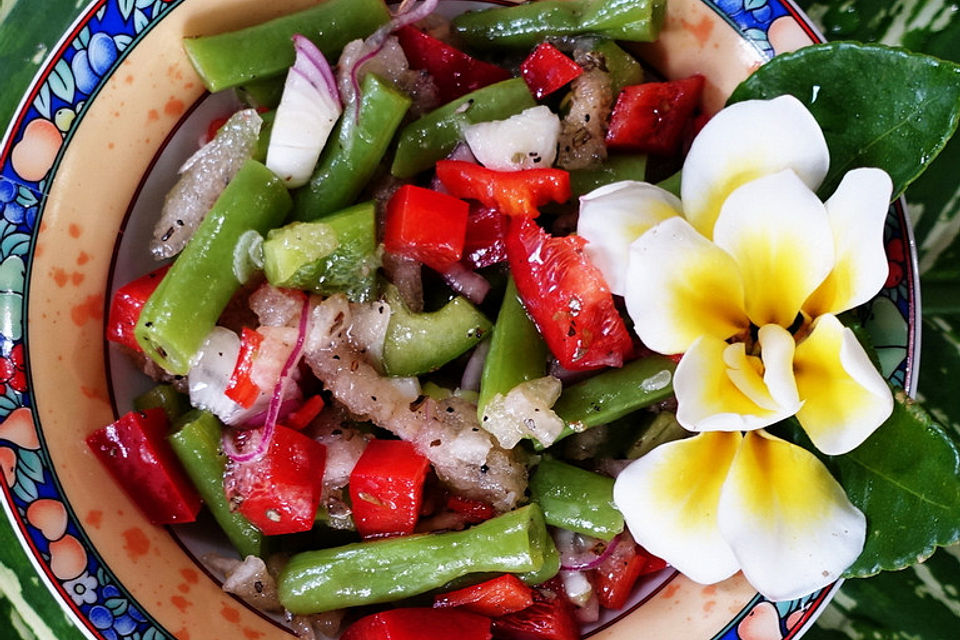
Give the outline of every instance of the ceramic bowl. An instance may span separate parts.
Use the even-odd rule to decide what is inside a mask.
[[[237,29],[313,3],[308,0],[96,0],[85,10],[49,56],[20,105],[0,149],[0,371],[0,459],[3,508],[42,578],[78,626],[98,640],[131,639],[230,640],[287,637],[284,626],[225,594],[195,558],[213,547],[202,526],[164,528],[151,526],[88,451],[83,437],[127,410],[130,398],[148,385],[102,338],[105,310],[114,287],[150,269],[145,240],[178,164],[191,152],[209,120],[230,109],[229,98],[208,97],[180,47],[181,36]],[[669,78],[700,72],[708,77],[705,108],[718,110],[731,90],[754,69],[774,55],[821,39],[810,23],[791,3],[778,0],[670,0],[666,27],[658,43],[641,47],[640,54]],[[739,576],[705,588],[669,570],[642,585],[625,611],[607,617],[587,633],[595,639],[778,640],[800,636],[831,596],[836,585],[791,602],[768,603]],[[891,268],[886,288],[860,311],[880,350],[883,372],[896,385],[912,390],[916,382],[919,322],[914,247],[901,202],[891,208],[884,235]],[[445,11],[461,11],[466,3],[444,3]]]

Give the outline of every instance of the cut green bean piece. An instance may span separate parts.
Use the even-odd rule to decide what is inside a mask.
[[[545,376],[548,350],[538,330],[527,314],[517,292],[514,280],[510,277],[491,338],[490,348],[485,360],[481,378],[478,405],[478,419],[482,420],[484,408],[497,393],[505,395],[518,384]]]
[[[373,74],[367,74],[363,83],[359,117],[354,109],[347,109],[323,151],[309,183],[296,192],[293,216],[299,220],[314,220],[341,209],[353,203],[371,178],[382,160],[411,102],[410,98],[392,88],[385,82]]]
[[[285,73],[293,63],[295,56],[292,40],[293,34],[302,34],[315,43],[330,61],[334,62],[344,46],[352,40],[366,37],[390,19],[390,13],[382,0],[326,0],[320,4],[298,12],[243,29],[216,35],[184,38],[183,45],[193,65],[209,91],[213,92]]]
[[[530,480],[531,500],[541,507],[547,524],[604,540],[610,540],[624,529],[624,519],[613,503],[613,491],[614,479],[547,457],[540,463]]]
[[[190,410],[189,398],[184,394],[179,392],[170,384],[161,384],[134,398],[133,405],[135,410],[142,411],[153,408],[163,408],[171,424],[175,423],[183,414]]]
[[[610,369],[591,378],[565,388],[553,409],[568,424],[557,440],[574,432],[611,422],[628,414],[670,397],[673,393],[673,373],[677,365],[673,360],[660,356],[650,356],[635,360],[618,369]]]
[[[480,89],[465,95],[441,107],[409,124],[401,131],[398,146],[391,171],[395,177],[407,178],[432,167],[438,161],[448,155],[461,140],[464,128],[475,123],[505,119],[537,105],[523,78],[512,78]]]
[[[548,37],[595,35],[612,39],[634,41],[652,41],[656,39],[665,15],[665,0],[543,0],[514,6],[467,12],[458,16],[453,20],[454,33],[466,44],[480,50],[491,47],[514,48],[529,48],[535,46]]]
[[[222,426],[214,415],[195,409],[181,418],[169,440],[174,451],[214,518],[241,556],[253,555],[265,557],[265,543],[263,534],[239,512],[232,510],[224,491],[223,478],[227,460],[220,450],[220,445]]]
[[[644,79],[644,73],[643,68],[636,58],[625,51],[610,39],[601,39],[594,46],[592,50],[604,56],[604,65],[610,77],[612,94],[615,98],[624,87],[642,83]]]
[[[144,306],[135,329],[135,338],[145,353],[164,369],[174,374],[187,375],[193,358],[241,283],[232,269],[235,248],[241,235],[251,230],[263,235],[282,222],[292,204],[287,190],[280,179],[260,163],[250,160],[244,164],[207,214],[186,246]]]
[[[326,295],[342,292],[353,302],[368,302],[374,298],[377,261],[376,248],[375,206],[373,202],[359,204],[314,222],[295,222],[270,232],[263,244],[264,272],[269,282],[278,287],[307,290]]]
[[[681,197],[682,171],[679,171],[671,176],[657,183],[657,186],[669,192],[677,197]]]
[[[473,573],[494,572],[524,573],[538,571],[543,568],[546,550],[553,546],[546,529],[541,510],[537,505],[528,505],[462,531],[437,534],[415,535],[355,543],[336,548],[305,552],[292,557],[278,578],[279,601],[293,614],[309,614],[347,607],[387,602],[420,594],[439,587],[461,576]]]
[[[650,422],[624,453],[627,459],[637,459],[662,444],[687,437],[692,433],[680,426],[675,414],[667,411],[662,411],[654,416]]]
[[[275,110],[280,102],[286,77],[281,75],[248,82],[237,88],[238,93],[242,101],[254,107]]]
[[[571,190],[574,197],[582,196],[602,186],[625,180],[643,181],[645,176],[647,159],[645,155],[625,155],[623,156],[611,156],[596,168],[574,170],[570,172],[570,178]]]
[[[383,351],[383,362],[386,373],[392,376],[412,376],[434,371],[478,344],[492,328],[490,321],[465,298],[457,297],[435,312],[413,313],[406,308],[395,287],[391,285],[387,290],[386,299],[391,307],[391,315],[388,326]]]
[[[256,146],[253,153],[252,158],[258,162],[265,163],[269,144],[270,137],[276,116],[276,110],[265,112],[261,114],[262,123],[260,133],[257,140]]]

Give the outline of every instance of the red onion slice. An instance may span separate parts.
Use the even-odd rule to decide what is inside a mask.
[[[554,538],[561,558],[561,569],[582,571],[596,568],[615,550],[621,539],[621,534],[606,542],[562,529],[557,529],[554,533]]]
[[[404,0],[391,20],[382,26],[364,41],[364,47],[371,47],[369,52],[359,57],[349,70],[350,85],[353,95],[348,98],[346,102],[354,101],[355,115],[359,119],[360,99],[359,101],[360,92],[359,71],[363,65],[381,51],[388,36],[395,31],[414,23],[430,15],[437,7],[439,0],[424,0],[418,4],[415,0]]]
[[[297,340],[281,371],[270,401],[265,422],[259,431],[259,440],[254,451],[242,452],[235,447],[231,437],[225,433],[221,441],[225,452],[235,463],[243,463],[260,459],[267,451],[273,436],[281,409],[284,385],[303,354],[303,347],[309,324],[310,302],[309,296],[305,296],[300,315]]]
[[[293,39],[294,47],[297,54],[292,68],[302,74],[318,89],[325,91],[338,104],[342,104],[341,99],[333,71],[325,57],[312,41],[299,34],[294,34]]]
[[[483,340],[474,350],[465,367],[460,384],[461,390],[479,391],[482,373],[486,358],[490,348],[490,340]]]
[[[475,272],[471,271],[462,265],[462,263],[457,262],[452,265],[442,274],[444,281],[452,288],[475,304],[481,304],[491,287],[490,283],[483,277]]]

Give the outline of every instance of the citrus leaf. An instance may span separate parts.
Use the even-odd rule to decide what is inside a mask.
[[[729,103],[752,99],[768,99],[789,93],[803,102],[821,125],[830,151],[830,170],[821,188],[821,197],[831,195],[846,172],[857,167],[878,167],[887,171],[893,179],[895,197],[899,196],[927,167],[945,146],[960,122],[960,65],[888,46],[847,42],[836,42],[806,47],[795,52],[778,56],[760,68],[734,91]],[[882,73],[869,73],[865,70],[882,70]]]

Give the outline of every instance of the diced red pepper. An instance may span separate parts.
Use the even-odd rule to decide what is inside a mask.
[[[86,440],[89,447],[131,499],[143,512],[150,522],[158,525],[194,522],[202,502],[166,438],[170,422],[162,407],[126,414],[115,422],[92,433]]]
[[[318,395],[313,395],[302,406],[285,418],[284,425],[288,428],[298,431],[302,430],[315,418],[320,414],[324,407],[324,402],[322,397]]]
[[[363,538],[407,535],[413,532],[420,510],[423,493],[423,487],[429,467],[429,460],[415,450],[412,444],[406,441],[377,439],[369,442],[350,475],[349,488],[354,520],[358,531]]]
[[[507,238],[507,247],[510,267],[521,299],[552,353],[563,367],[572,370],[585,370],[609,366],[620,366],[633,349],[632,339],[614,304],[613,298],[600,272],[586,257],[583,250],[585,240],[577,236],[551,237],[529,218],[517,218],[510,221]]]
[[[641,576],[659,571],[667,566],[666,562],[646,552],[627,536],[614,549],[594,571],[594,583],[600,605],[609,609],[620,609],[626,605],[636,583]]]
[[[505,242],[507,226],[507,217],[495,209],[476,203],[470,207],[470,213],[468,218],[464,248],[464,261],[472,268],[479,269],[503,262],[507,260],[506,246]]]
[[[534,604],[518,612],[494,619],[493,626],[496,637],[508,640],[580,640],[580,629],[575,617],[573,606],[564,594],[562,585],[553,580],[545,584],[546,589],[534,591]]]
[[[412,185],[404,185],[391,198],[387,207],[384,235],[384,243],[386,251],[393,254],[414,259],[441,273],[462,257],[470,205],[456,197]]]
[[[326,449],[324,445],[292,429],[277,425],[267,451],[260,459],[244,463],[232,463],[225,477],[225,491],[228,499],[239,504],[239,511],[266,535],[275,535],[308,531],[313,527],[321,495],[323,474],[326,460]],[[247,437],[259,437],[251,432],[243,432],[236,436],[238,442]]]
[[[450,495],[447,499],[446,506],[449,510],[462,516],[470,524],[476,524],[488,520],[496,515],[494,508],[489,504],[485,502],[457,495]]]
[[[259,396],[261,391],[251,378],[253,364],[264,338],[263,334],[244,326],[241,333],[241,342],[237,360],[232,374],[225,391],[225,395],[245,408],[251,407]]]
[[[544,42],[537,46],[523,62],[520,67],[520,73],[534,96],[539,99],[556,91],[583,73],[584,69],[550,43]]]
[[[647,83],[625,87],[618,97],[611,116],[606,142],[609,148],[664,155],[679,153],[684,134],[700,103],[705,81],[703,75],[695,75],[688,78],[661,83]]]
[[[411,68],[425,70],[430,74],[437,86],[440,102],[446,103],[478,89],[511,78],[510,72],[503,68],[477,59],[411,26],[407,26],[395,32],[403,49]]]
[[[508,216],[538,217],[538,208],[550,202],[564,203],[571,198],[569,173],[565,170],[548,168],[513,171],[496,171],[469,162],[443,159],[436,164],[436,175],[443,185],[453,196],[475,200]]]
[[[534,591],[513,574],[506,574],[466,588],[435,596],[434,608],[457,607],[483,615],[493,617],[503,616],[520,611],[532,605]]]
[[[467,611],[448,609],[410,608],[399,608],[380,612],[364,617],[352,624],[341,637],[341,640],[488,640],[492,638],[489,618]]]
[[[138,352],[142,352],[134,336],[134,330],[143,307],[147,300],[157,287],[171,265],[166,265],[128,283],[116,291],[111,303],[106,330],[106,338],[110,341],[125,345]]]

